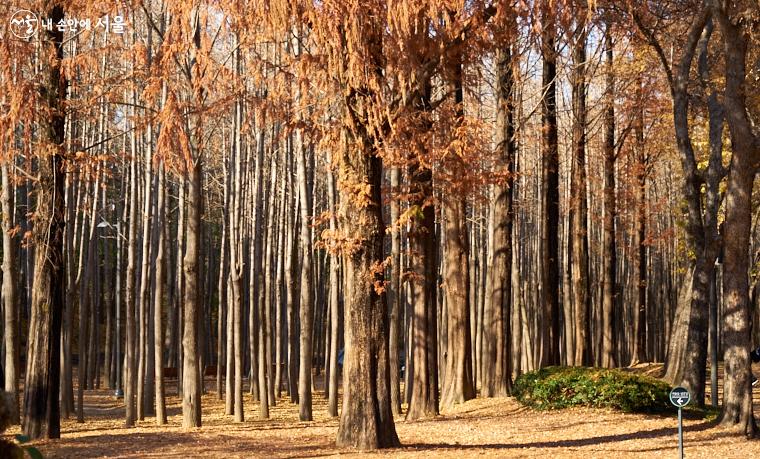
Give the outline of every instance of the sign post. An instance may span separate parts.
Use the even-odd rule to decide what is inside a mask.
[[[671,403],[678,408],[678,440],[679,458],[683,459],[684,455],[683,450],[683,439],[682,416],[682,408],[690,402],[690,394],[688,390],[682,387],[676,387],[670,391],[669,398]]]

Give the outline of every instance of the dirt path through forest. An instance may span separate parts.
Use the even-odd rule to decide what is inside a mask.
[[[397,421],[397,429],[403,448],[383,451],[393,457],[580,457],[585,458],[636,457],[677,457],[676,417],[629,415],[606,410],[580,409],[546,412],[537,412],[524,408],[512,399],[477,400],[469,402],[433,420],[414,422]],[[45,457],[86,458],[96,457],[149,458],[221,457],[228,458],[275,457],[287,458],[340,456],[345,457],[360,456],[354,452],[336,449],[333,444],[338,421],[326,417],[326,402],[321,392],[315,393],[315,422],[299,423],[297,406],[285,401],[272,408],[270,420],[261,421],[256,418],[256,404],[248,397],[245,403],[247,420],[242,424],[234,424],[231,417],[223,415],[224,405],[212,391],[203,398],[203,428],[195,430],[181,429],[181,409],[175,393],[168,398],[169,425],[157,427],[153,418],[147,418],[130,430],[123,426],[123,410],[108,391],[88,391],[85,399],[87,423],[79,424],[72,420],[63,421],[61,441],[37,442]],[[688,418],[685,422],[686,458],[746,458],[760,455],[760,441],[748,442],[703,420]]]

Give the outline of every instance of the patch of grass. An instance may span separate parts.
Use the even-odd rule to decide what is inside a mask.
[[[661,413],[670,412],[674,410],[668,399],[669,385],[662,381],[651,377],[625,372],[620,370],[582,367],[549,367],[524,374],[516,379],[513,392],[518,401],[535,409],[558,409],[576,406],[616,409],[628,413]]]

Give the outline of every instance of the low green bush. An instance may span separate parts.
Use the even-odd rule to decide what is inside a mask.
[[[602,408],[610,408],[629,413],[661,413],[673,410],[668,397],[670,387],[663,381],[649,377],[612,369],[577,367],[550,367],[521,375],[515,381],[513,395],[523,404],[539,410],[550,409],[558,409],[575,406]]]

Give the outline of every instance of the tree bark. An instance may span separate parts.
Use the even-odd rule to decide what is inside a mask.
[[[383,258],[382,246],[384,235],[380,191],[382,183],[381,160],[373,154],[371,144],[364,139],[356,139],[356,143],[343,152],[339,161],[339,189],[343,190],[345,199],[341,200],[339,209],[341,234],[355,241],[351,248],[343,252],[346,282],[344,381],[351,381],[344,388],[343,403],[336,443],[340,447],[352,447],[364,450],[399,446],[391,409],[387,338],[388,326],[386,302],[377,287],[383,283],[382,270],[376,268]],[[368,197],[354,190],[362,190],[366,185],[371,190]]]
[[[722,426],[738,428],[749,438],[756,436],[757,427],[753,412],[751,363],[749,357],[751,342],[751,304],[749,300],[749,252],[752,223],[752,193],[760,156],[760,135],[754,130],[747,111],[747,85],[746,62],[748,47],[749,33],[741,29],[741,23],[734,22],[719,2],[713,1],[712,10],[720,25],[726,57],[725,76],[726,86],[724,100],[731,141],[732,155],[726,197],[726,217],[724,231],[724,268],[723,285],[724,305],[723,330],[725,374],[722,411],[720,422]]]
[[[543,62],[542,83],[544,90],[541,106],[542,122],[542,199],[544,207],[544,216],[542,220],[541,269],[542,300],[543,361],[550,366],[560,364],[560,310],[559,281],[560,271],[559,248],[559,162],[556,91],[557,66],[557,54],[555,41],[556,27],[549,2],[544,0],[543,5],[543,25],[541,37],[541,50]]]
[[[65,193],[64,135],[65,115],[62,105],[66,96],[68,81],[61,73],[61,61],[63,57],[63,31],[54,28],[46,33],[46,40],[54,49],[54,57],[49,64],[49,70],[43,91],[52,114],[42,130],[47,146],[40,149],[37,189],[37,205],[33,219],[35,250],[34,274],[24,394],[24,413],[22,427],[24,434],[33,439],[60,437],[59,391],[60,387],[60,340],[62,313],[65,303],[64,291],[65,269],[63,254],[64,237]],[[64,19],[64,8],[57,4],[47,14],[54,24]]]
[[[300,198],[300,238],[302,253],[300,313],[300,358],[298,386],[299,390],[299,420],[304,421],[312,421],[312,396],[311,392],[312,378],[312,329],[314,317],[312,276],[312,246],[309,225],[311,210],[311,200],[307,190],[306,163],[305,149],[301,137],[300,131],[296,131],[295,147],[296,151],[298,186]]]
[[[2,177],[2,194],[0,198],[2,205],[3,257],[2,264],[2,295],[4,311],[4,338],[5,342],[4,371],[4,390],[13,396],[13,406],[11,414],[11,421],[15,424],[20,422],[19,403],[19,354],[17,330],[18,324],[18,307],[17,284],[18,277],[15,258],[16,254],[13,233],[13,211],[11,204],[12,187],[8,169],[8,164],[4,162],[0,167],[0,173]]]
[[[514,109],[514,63],[509,45],[499,48],[496,57],[496,135],[495,142],[498,154],[498,166],[504,174],[504,178],[493,188],[494,195],[491,230],[492,245],[486,301],[483,311],[482,342],[481,394],[485,397],[506,396],[511,392],[512,375],[511,362],[511,328],[512,292],[511,288],[512,260],[513,197],[515,165],[517,146],[515,142]]]
[[[200,252],[199,241],[201,230],[202,198],[202,186],[201,182],[202,172],[202,165],[201,160],[197,159],[195,164],[189,165],[186,173],[188,196],[187,200],[186,245],[184,261],[184,275],[185,291],[183,317],[183,400],[182,404],[183,412],[183,427],[201,427],[201,381],[198,363],[199,348],[197,332],[200,303],[199,280],[199,272]]]
[[[403,337],[402,335],[403,329],[401,320],[402,288],[401,280],[402,276],[401,239],[401,229],[398,225],[400,206],[398,195],[400,191],[400,170],[397,166],[391,169],[390,219],[392,228],[391,237],[392,277],[389,292],[389,358],[391,393],[391,406],[394,416],[401,415],[400,370],[400,352],[402,352]],[[333,329],[337,331],[337,324],[333,324]],[[338,317],[336,312],[334,319]]]
[[[158,192],[156,214],[156,224],[158,240],[155,261],[154,322],[154,358],[156,422],[158,426],[166,424],[167,420],[166,416],[165,395],[163,375],[163,367],[164,363],[163,354],[164,335],[163,328],[164,274],[165,267],[164,260],[165,232],[165,214],[166,210],[165,199],[165,178],[166,172],[162,162],[159,167]]]
[[[614,338],[615,322],[615,306],[617,294],[617,257],[615,223],[617,209],[615,183],[615,164],[616,160],[615,143],[615,83],[613,45],[611,29],[611,23],[607,23],[604,34],[605,46],[605,72],[606,82],[604,130],[604,196],[603,241],[602,257],[604,261],[603,282],[603,291],[601,317],[601,354],[598,360],[602,367],[611,368],[616,366],[616,342]]]
[[[419,159],[414,159],[410,169],[414,196],[411,205],[418,216],[411,222],[412,227],[409,233],[411,263],[409,277],[413,279],[413,313],[411,337],[413,359],[411,389],[411,394],[406,419],[413,420],[436,416],[439,412],[438,376],[437,295],[438,273],[438,244],[435,223],[435,214],[432,171],[420,163]],[[431,84],[427,82],[415,109],[423,116],[427,116],[424,112],[430,110]]]
[[[330,318],[330,340],[328,412],[331,417],[338,417],[338,382],[339,378],[338,359],[339,337],[339,265],[340,261],[337,253],[333,249],[330,254],[330,278],[329,282],[330,288],[329,296]],[[328,196],[331,214],[329,225],[330,230],[335,236],[338,228],[337,215],[338,206],[336,202],[334,177],[332,171],[328,171]],[[396,375],[396,384],[398,384],[398,369]],[[391,386],[391,396],[394,390]],[[393,371],[391,367],[391,376]]]
[[[587,90],[586,75],[586,50],[587,32],[582,13],[577,23],[573,39],[572,102],[573,120],[572,124],[573,138],[573,157],[570,190],[571,197],[570,218],[570,260],[572,305],[574,312],[574,344],[575,354],[572,360],[575,366],[591,365],[590,301],[589,278],[588,224],[586,161],[586,136],[587,120],[586,97]],[[569,335],[570,330],[564,332]]]
[[[470,309],[476,302],[471,302],[471,276],[476,277],[476,272],[470,273],[469,254],[469,232],[467,220],[466,190],[449,190],[443,197],[444,214],[443,229],[445,233],[444,275],[446,314],[445,372],[441,389],[441,408],[449,408],[474,398],[475,394],[472,367],[472,354],[470,320]],[[462,57],[460,53],[455,53],[447,63],[449,80],[447,84],[454,95],[456,127],[461,127],[464,121],[464,92],[462,70]],[[456,174],[458,170],[467,167],[459,155],[455,153],[446,163],[450,173]]]

